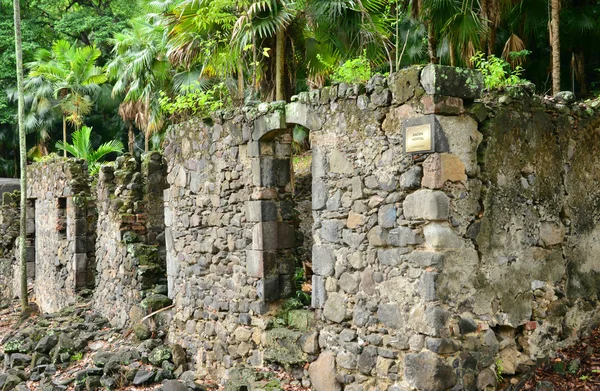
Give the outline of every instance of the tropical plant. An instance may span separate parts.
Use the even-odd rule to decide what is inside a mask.
[[[124,148],[122,143],[120,141],[114,140],[104,143],[94,150],[91,141],[91,136],[92,128],[84,126],[72,134],[72,144],[64,143],[61,141],[56,142],[56,148],[69,153],[74,157],[82,159],[86,161],[88,165],[88,170],[91,175],[94,175],[98,172],[101,160],[107,155],[111,153],[122,153]]]
[[[524,70],[521,66],[516,66],[515,69],[511,69],[510,65],[504,60],[493,55],[485,57],[482,52],[478,52],[471,60],[476,68],[480,70],[484,77],[485,86],[489,90],[496,89],[512,85],[522,84],[527,81],[520,77]]]
[[[26,139],[24,121],[24,83],[22,49],[21,19],[20,16],[20,4],[19,0],[14,0],[14,21],[15,47],[17,79],[18,101],[18,118],[19,140],[20,162],[20,185],[21,189],[27,189],[27,181],[26,168],[27,164],[26,149]],[[18,256],[21,276],[20,281],[20,291],[21,307],[24,314],[27,311],[28,307],[27,273],[26,222],[27,215],[26,211],[27,195],[27,191],[20,191],[20,221],[19,254]]]
[[[137,19],[131,22],[131,29],[115,35],[113,52],[114,58],[107,66],[107,74],[114,83],[112,91],[113,96],[121,96],[124,100],[118,112],[126,122],[135,123],[137,127],[145,133],[145,150],[149,151],[149,141],[152,133],[161,129],[163,124],[159,103],[161,91],[170,91],[171,67],[165,55],[166,51],[164,38],[165,28],[158,22],[151,23],[143,19]],[[133,136],[131,125],[129,129],[130,149]]]
[[[53,43],[51,51],[41,48],[36,54],[36,60],[28,65],[30,69],[29,78],[41,77],[45,82],[51,83],[54,95],[63,114],[63,142],[66,143],[67,130],[66,123],[71,122],[77,130],[82,126],[84,116],[90,113],[95,97],[100,93],[100,87],[107,79],[102,68],[95,64],[102,53],[94,46],[86,46],[78,47],[75,43],[71,44],[63,39]]]

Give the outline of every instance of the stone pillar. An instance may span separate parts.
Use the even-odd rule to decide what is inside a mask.
[[[257,287],[259,298],[266,302],[275,301],[289,296],[293,291],[294,258],[290,255],[295,243],[294,227],[292,222],[293,216],[293,207],[289,185],[291,181],[290,171],[291,145],[292,138],[291,131],[286,129],[284,111],[273,111],[254,120],[254,130],[248,146],[248,154],[252,161],[252,172],[254,191],[247,205],[246,217],[248,222],[255,223],[252,230],[252,247],[247,253],[247,272],[249,276],[260,279]]]

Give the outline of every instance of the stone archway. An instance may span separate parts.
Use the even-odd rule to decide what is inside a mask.
[[[292,251],[295,245],[295,235],[293,221],[294,209],[291,190],[291,182],[292,132],[290,125],[299,124],[311,130],[320,130],[321,121],[311,107],[295,102],[285,105],[285,109],[271,107],[271,111],[254,120],[252,134],[248,146],[248,154],[251,159],[252,181],[254,188],[250,199],[247,203],[247,220],[254,224],[252,231],[252,246],[247,255],[247,271],[249,276],[259,278],[258,293],[260,299],[266,302],[275,301],[289,296],[294,290],[294,272],[295,266]]]

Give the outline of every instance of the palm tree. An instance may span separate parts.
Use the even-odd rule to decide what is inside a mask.
[[[88,170],[92,176],[98,172],[100,162],[102,158],[111,153],[122,153],[123,149],[123,145],[120,141],[114,140],[108,142],[101,145],[95,151],[93,148],[90,140],[92,129],[91,127],[83,126],[72,134],[72,144],[64,143],[61,141],[56,142],[56,149],[68,152],[75,157],[86,161],[88,165]]]
[[[163,120],[159,105],[161,91],[170,91],[171,67],[166,56],[165,39],[165,28],[159,22],[151,23],[141,19],[136,19],[131,24],[131,29],[115,35],[113,52],[114,58],[107,66],[107,74],[114,83],[112,92],[113,96],[123,96],[123,102],[119,111],[124,121],[134,122],[145,134],[145,150],[149,151],[149,142],[151,134],[163,127]],[[132,132],[130,127],[130,141],[132,137]]]
[[[26,169],[27,164],[26,149],[26,142],[24,120],[24,101],[22,44],[21,31],[20,4],[19,0],[14,0],[14,14],[15,46],[17,77],[18,104],[19,143],[20,155],[20,164],[21,168],[20,179],[21,194],[20,199],[20,230],[19,245],[20,251],[19,255],[21,278],[20,280],[21,284],[20,295],[22,311],[25,312],[28,308],[27,274],[26,221],[27,184]]]
[[[36,60],[29,65],[30,71],[29,78],[41,77],[52,84],[54,95],[62,112],[63,120],[63,140],[66,144],[67,132],[66,127],[67,121],[75,125],[76,130],[80,128],[83,123],[83,117],[91,111],[93,101],[100,91],[100,87],[107,79],[103,69],[95,64],[102,53],[94,46],[77,47],[75,43],[71,44],[63,39],[54,43],[51,50],[41,49],[36,53]]]
[[[552,0],[551,3],[551,35],[550,33],[552,52],[552,84],[553,94],[557,93],[561,90],[560,85],[560,35],[559,24],[560,4],[560,0]]]

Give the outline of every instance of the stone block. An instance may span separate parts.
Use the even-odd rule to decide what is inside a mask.
[[[286,114],[282,111],[275,111],[259,117],[254,121],[254,129],[252,133],[252,140],[256,141],[261,140],[269,140],[277,136],[278,130],[286,129]]]
[[[333,247],[328,245],[314,245],[312,252],[312,259],[313,271],[316,275],[323,276],[331,276],[334,274],[336,257],[335,256]]]
[[[281,143],[277,142],[279,143],[275,143],[275,157],[279,159],[289,159],[292,153],[291,144],[289,143]]]
[[[86,235],[83,236],[79,235],[80,236],[75,236],[74,240],[75,246],[75,253],[83,253],[87,252],[88,236]]]
[[[320,130],[322,126],[322,122],[318,114],[314,110],[313,108],[305,104],[298,102],[293,102],[286,105],[286,122],[292,124],[298,124],[303,126],[307,128],[312,131]]]
[[[416,266],[421,267],[439,266],[443,264],[444,258],[444,254],[435,252],[423,251],[414,251],[406,256],[406,260]]]
[[[385,205],[379,208],[378,215],[378,223],[381,227],[386,228],[390,228],[394,227],[396,220],[397,215],[395,206],[391,204]]]
[[[327,320],[337,323],[341,323],[346,317],[346,304],[344,295],[337,293],[331,293],[324,304],[323,315]]]
[[[312,386],[313,391],[341,391],[342,387],[340,383],[336,379],[336,366],[334,353],[330,351],[324,351],[317,360],[311,363],[308,371]]]
[[[463,182],[467,180],[467,176],[465,170],[465,165],[458,156],[450,154],[443,153],[430,155],[423,164],[423,168],[424,174],[422,180],[422,186],[431,189],[441,189],[446,181],[457,182]]]
[[[477,122],[469,116],[461,115],[459,116],[436,116],[437,121],[441,129],[439,136],[436,141],[436,151],[441,152],[449,152],[459,157],[465,166],[467,176],[474,176],[478,174],[477,151],[479,145],[483,139],[483,135],[478,130]]]
[[[277,211],[277,204],[272,201],[248,201],[246,204],[246,218],[248,222],[255,222],[276,221],[278,216]]]
[[[341,220],[333,219],[331,220],[326,220],[322,221],[320,234],[322,239],[327,242],[335,243],[339,243],[341,238],[341,232],[345,225],[345,223]]]
[[[338,150],[334,148],[331,152],[329,156],[329,166],[330,172],[335,173],[347,175],[351,175],[354,171],[353,167],[353,163],[349,160],[345,154]]]
[[[420,88],[419,80],[422,67],[420,66],[414,66],[402,69],[394,73],[390,76],[389,87],[392,93],[393,99],[393,103],[398,104],[403,104],[414,96],[417,88]]]
[[[327,299],[327,293],[325,287],[325,278],[317,275],[312,275],[312,289],[311,306],[314,308],[322,308],[325,303]]]
[[[327,185],[325,183],[322,179],[318,178],[319,179],[313,179],[312,186],[312,210],[321,210],[325,208],[328,197]]]
[[[294,227],[287,223],[283,222],[279,222],[278,225],[277,239],[278,241],[278,249],[290,249],[295,247],[295,234]]]
[[[263,278],[258,281],[256,289],[257,289],[257,294],[260,300],[267,302],[275,301],[280,299],[280,294],[279,275],[275,275],[267,278]]]
[[[401,247],[405,247],[409,245],[417,245],[422,244],[424,240],[422,236],[410,228],[408,227],[399,227],[389,231],[388,237],[388,241],[389,245],[394,246]]]
[[[363,225],[365,221],[365,217],[361,214],[359,214],[353,211],[350,211],[346,222],[346,226],[351,229],[354,229],[358,227]]]
[[[75,254],[74,257],[74,263],[73,261],[75,280],[75,288],[81,287],[85,287],[87,284],[87,254],[83,253],[84,254]]]
[[[320,146],[316,145],[312,145],[312,164],[311,168],[313,180],[317,178],[320,178],[324,176],[328,170],[328,168],[325,157],[322,150]]]
[[[402,315],[402,310],[399,304],[393,303],[387,304],[380,304],[377,311],[377,317],[379,321],[386,326],[397,330],[401,328],[404,323]]]
[[[261,278],[279,275],[278,271],[277,256],[275,252],[251,250],[248,250],[246,256],[246,269],[248,276],[256,278]]]
[[[424,272],[419,279],[417,286],[418,293],[424,301],[433,301],[437,299],[436,288],[436,281],[439,273],[431,272]]]
[[[36,255],[35,246],[27,246],[26,249],[26,262],[35,263],[36,257]]]
[[[371,229],[367,235],[368,240],[370,245],[378,247],[385,246],[388,244],[388,230],[385,229],[379,226],[376,226]]]
[[[421,73],[421,84],[428,95],[435,95],[452,96],[467,99],[475,99],[480,97],[484,87],[484,80],[483,76],[479,70],[468,69],[439,65],[431,64],[424,67]]]
[[[252,164],[253,185],[260,187],[283,187],[290,183],[290,159],[278,159],[269,157],[252,158]]]
[[[424,114],[458,115],[464,113],[463,99],[456,97],[432,95],[424,95],[421,99],[421,103],[423,106],[423,110]]]
[[[276,328],[266,331],[263,338],[264,342],[264,360],[286,365],[302,363],[306,361],[306,355],[301,349],[299,345],[299,341],[302,335],[300,332],[291,330],[284,328]]]
[[[565,235],[565,227],[561,223],[557,222],[547,221],[543,221],[540,226],[539,231],[539,245],[544,246],[551,246],[562,243],[564,239]]]
[[[448,224],[430,223],[423,228],[423,232],[425,239],[425,243],[427,247],[436,250],[444,250],[457,249],[463,247],[463,241]]]
[[[446,194],[440,191],[435,191],[423,189],[408,195],[403,203],[403,210],[405,218],[411,220],[447,220],[449,216],[450,206],[450,201]]]
[[[279,223],[275,221],[271,222],[262,222],[255,224],[252,230],[252,239],[253,237],[252,246],[252,250],[270,251],[274,251],[280,248],[278,239]]]
[[[446,364],[434,353],[426,351],[416,354],[407,354],[404,361],[404,373],[406,381],[412,386],[422,391],[446,391],[452,388],[456,383],[456,378],[454,373],[452,367]]]
[[[400,175],[399,183],[401,190],[412,190],[417,189],[421,187],[421,182],[423,174],[423,170],[421,166],[415,165],[410,167],[407,171]]]
[[[279,299],[287,298],[292,296],[295,290],[295,283],[293,274],[279,274]]]
[[[288,325],[295,329],[302,330],[306,331],[311,329],[316,323],[315,317],[315,313],[312,311],[302,309],[298,309],[289,311],[288,316]]]

